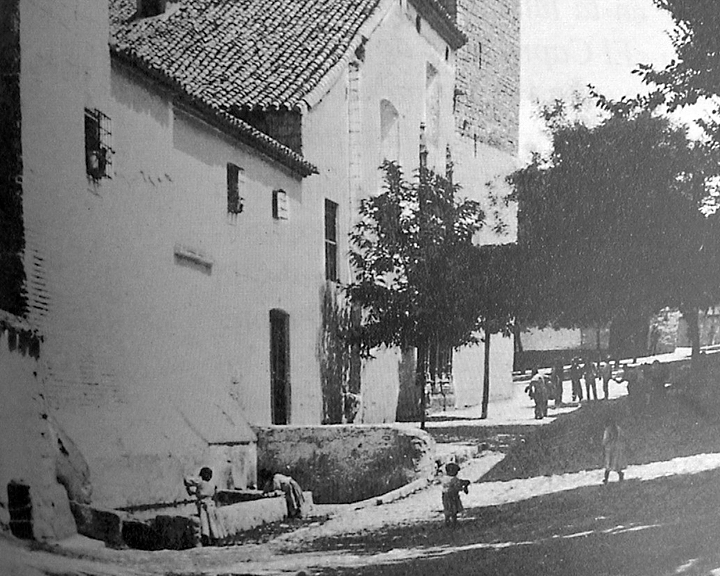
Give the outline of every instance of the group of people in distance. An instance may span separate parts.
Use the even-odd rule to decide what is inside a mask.
[[[609,383],[612,378],[612,363],[609,357],[597,363],[593,363],[589,358],[583,364],[578,357],[573,358],[569,367],[569,375],[572,386],[572,402],[583,401],[584,397],[588,400],[598,400],[597,385],[598,378],[602,383],[603,399],[609,399]],[[553,399],[556,407],[563,404],[563,382],[565,378],[565,367],[560,359],[553,364],[549,378],[540,374],[538,369],[533,369],[531,379],[525,390],[535,403],[535,419],[541,419],[547,416],[548,402]],[[585,394],[583,394],[582,379],[584,379],[585,387]]]
[[[627,382],[628,396],[631,411],[636,414],[642,412],[648,408],[659,404],[665,396],[665,386],[669,376],[667,366],[656,360],[651,364],[633,365],[627,366],[624,370],[624,378]]]

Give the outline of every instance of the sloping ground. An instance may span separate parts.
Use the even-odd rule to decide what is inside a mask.
[[[677,457],[720,451],[720,427],[715,420],[707,417],[678,395],[668,395],[658,404],[639,414],[631,414],[626,397],[615,400],[592,402],[548,425],[533,429],[529,434],[525,433],[502,461],[483,477],[482,482],[496,481],[543,476],[601,468],[603,459],[601,440],[604,428],[609,418],[616,419],[625,432],[628,440],[629,464],[643,464],[671,459]]]

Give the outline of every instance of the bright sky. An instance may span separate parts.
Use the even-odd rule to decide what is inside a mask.
[[[568,99],[574,90],[584,91],[587,84],[593,84],[599,92],[614,98],[647,91],[637,76],[630,73],[640,63],[651,63],[661,67],[672,59],[674,52],[666,31],[671,29],[672,22],[667,13],[656,8],[651,0],[521,0],[521,76],[520,157],[523,162],[527,160],[530,151],[543,149],[546,145],[541,122],[533,117],[534,100],[546,101],[558,98]]]

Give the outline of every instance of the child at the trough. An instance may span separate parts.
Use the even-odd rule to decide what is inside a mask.
[[[457,515],[463,508],[460,496],[460,491],[468,492],[469,480],[458,478],[460,468],[458,464],[454,462],[450,462],[445,467],[446,474],[441,478],[442,494],[442,500],[445,520],[445,524],[455,525],[457,522]]]
[[[216,484],[212,481],[213,473],[209,467],[202,467],[198,477],[184,478],[184,485],[189,496],[195,496],[199,519],[199,537],[196,544],[206,546],[220,543],[227,535],[221,520],[218,516],[215,501]]]
[[[304,511],[305,501],[301,487],[293,478],[282,474],[262,471],[261,476],[265,478],[263,492],[266,494],[282,494],[285,496],[288,518],[302,518]]]

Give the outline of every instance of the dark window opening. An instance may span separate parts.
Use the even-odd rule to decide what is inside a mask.
[[[325,202],[325,274],[326,280],[334,281],[338,281],[338,275],[337,252],[338,252],[337,241],[338,236],[337,231],[337,218],[338,204],[326,199]]]
[[[97,109],[85,109],[85,149],[86,173],[92,180],[97,181],[103,178],[111,178],[112,172],[112,158],[113,150],[111,144],[111,125],[109,117]]]
[[[478,68],[482,70],[483,58],[482,43],[478,41]]]
[[[137,5],[137,15],[140,17],[152,17],[164,13],[167,1],[168,0],[138,0]]]
[[[12,534],[16,537],[22,539],[33,539],[32,508],[29,486],[14,481],[9,483],[7,487],[8,499],[8,508],[10,519],[10,529]]]
[[[445,50],[445,61],[448,61],[449,59],[449,47],[446,47]]]
[[[244,199],[240,195],[241,168],[231,163],[227,163],[227,210],[229,214],[238,214],[242,213],[244,206]]]
[[[289,216],[288,196],[286,192],[281,189],[273,190],[272,199],[272,214],[274,219],[283,220],[287,220]]]
[[[417,32],[421,32],[422,19],[421,19],[420,15],[417,15],[416,18],[415,24]]]

